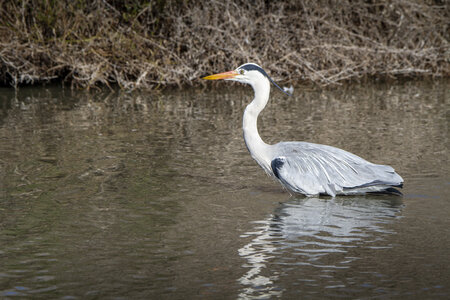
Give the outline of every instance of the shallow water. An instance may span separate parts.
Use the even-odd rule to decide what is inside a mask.
[[[16,94],[10,89],[0,89],[0,298],[127,299],[257,299],[280,298],[288,299],[357,298],[450,298],[450,239],[449,110],[448,81],[353,85],[329,90],[297,88],[292,98],[273,91],[271,101],[259,120],[260,132],[266,142],[274,143],[283,140],[302,140],[341,147],[374,162],[392,165],[405,180],[404,197],[380,196],[321,198],[291,197],[264,173],[250,157],[242,140],[241,121],[243,109],[251,98],[251,88],[224,84],[218,89],[179,90],[157,94],[91,93],[70,91],[55,87],[22,89]]]

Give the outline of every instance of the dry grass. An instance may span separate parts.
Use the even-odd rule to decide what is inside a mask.
[[[159,1],[128,0],[124,1],[113,0],[77,1],[38,0],[0,1],[0,79],[4,84],[13,86],[56,79],[62,79],[75,85],[87,88],[118,83],[123,89],[152,88],[164,85],[198,84],[200,76],[213,72],[227,70],[249,61],[258,63],[276,78],[291,81],[308,81],[324,85],[365,77],[430,76],[448,76],[450,72],[449,21],[449,1],[394,0],[390,1],[361,0],[349,1],[256,1],[251,4],[246,1],[211,1],[191,2],[179,0]]]

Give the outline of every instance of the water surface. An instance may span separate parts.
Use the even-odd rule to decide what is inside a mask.
[[[405,180],[404,196],[325,197],[315,198],[292,197],[266,175],[251,158],[242,139],[242,112],[252,96],[249,87],[220,85],[218,89],[192,89],[143,94],[70,91],[59,87],[23,88],[17,93],[8,89],[0,89],[0,298],[129,299],[256,299],[279,298],[287,299],[336,297],[355,298],[450,298],[450,246],[449,109],[448,81],[352,85],[328,90],[297,88],[293,98],[274,91],[271,101],[259,120],[260,132],[266,142],[301,140],[341,147],[373,162],[392,165]]]

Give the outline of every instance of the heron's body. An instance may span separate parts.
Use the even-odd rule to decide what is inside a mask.
[[[304,142],[281,142],[274,145],[266,144],[260,137],[257,127],[257,118],[268,102],[270,91],[270,81],[278,87],[268,75],[259,66],[249,63],[241,66],[234,71],[209,76],[204,79],[223,79],[237,81],[251,85],[255,93],[255,97],[245,110],[243,120],[244,140],[251,155],[266,172],[278,180],[289,191],[306,195],[326,194],[332,196],[340,194],[364,194],[370,192],[399,192],[392,187],[402,187],[403,180],[390,166],[373,164],[349,152],[330,146]]]

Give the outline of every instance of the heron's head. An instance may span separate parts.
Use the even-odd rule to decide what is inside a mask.
[[[266,79],[273,83],[274,85],[284,93],[290,96],[292,96],[286,92],[276,84],[273,80],[261,67],[254,63],[247,63],[242,65],[235,70],[216,74],[203,77],[203,79],[210,80],[221,80],[219,79],[227,80],[236,81],[247,84],[254,85],[255,82],[266,80]]]

